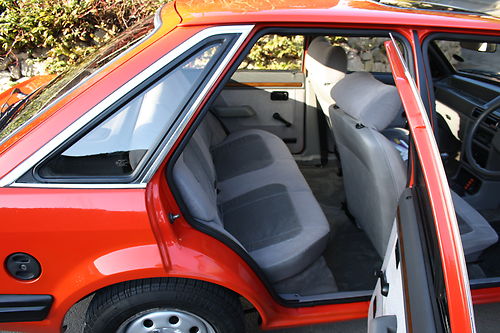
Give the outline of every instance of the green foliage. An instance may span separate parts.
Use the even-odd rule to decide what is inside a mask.
[[[239,69],[257,69],[280,70],[300,70],[303,52],[304,37],[299,35],[295,36],[266,35],[259,39],[258,41],[251,50],[244,62],[240,65]]]
[[[97,45],[115,35],[140,19],[151,14],[159,7],[169,0],[0,0],[0,45],[4,57],[14,53],[25,52],[34,56],[45,56],[50,60],[49,69],[53,72],[59,72],[96,50]]]
[[[246,58],[238,69],[276,70],[301,70],[304,47],[304,36],[300,35],[292,36],[266,35],[257,41]],[[329,37],[330,42],[334,45],[339,45],[346,42],[345,37]]]

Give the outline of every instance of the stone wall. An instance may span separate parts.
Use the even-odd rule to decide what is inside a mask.
[[[336,44],[343,47],[347,54],[348,60],[348,70],[351,71],[385,72],[390,72],[391,70],[385,51],[383,43],[387,40],[387,38],[373,37],[374,38],[366,37],[348,37],[346,40]]]

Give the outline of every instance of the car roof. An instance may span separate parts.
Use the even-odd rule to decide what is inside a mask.
[[[299,0],[208,0],[204,1],[190,0],[176,0],[175,7],[182,19],[181,25],[222,24],[241,24],[297,22],[308,23],[330,22],[335,23],[346,23],[361,22],[369,24],[379,24],[427,26],[450,28],[490,29],[499,30],[500,19],[486,14],[453,12],[449,11],[406,8],[382,4],[374,1],[360,0],[313,0],[309,1]]]

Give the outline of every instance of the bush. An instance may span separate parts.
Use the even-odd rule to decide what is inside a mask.
[[[240,65],[240,69],[258,69],[281,70],[300,70],[303,51],[304,37],[299,35],[294,36],[265,35],[257,41],[246,58],[244,62]]]
[[[15,59],[14,53],[25,52],[34,57],[48,57],[50,72],[59,72],[95,50],[96,46],[129,26],[138,20],[149,15],[168,0],[0,0],[0,45],[3,52],[3,58],[9,56]]]

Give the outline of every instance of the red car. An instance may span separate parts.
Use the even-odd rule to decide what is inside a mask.
[[[283,328],[368,317],[368,332],[475,332],[474,312],[481,313],[480,304],[500,302],[500,130],[500,20],[486,15],[437,5],[354,0],[280,1],[202,1],[178,0],[165,5],[155,17],[135,25],[70,71],[27,91],[13,89],[3,95],[0,123],[0,257],[4,264],[0,274],[0,329],[30,332],[62,332],[64,317],[73,306],[92,295],[85,317],[85,332],[244,332],[243,309],[258,311],[261,329]]]

